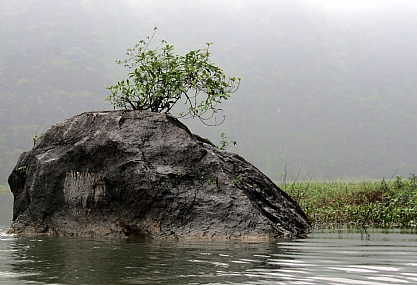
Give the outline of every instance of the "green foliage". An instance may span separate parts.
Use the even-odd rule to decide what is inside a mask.
[[[231,180],[232,185],[233,184],[236,184],[242,180],[242,177],[239,176],[237,177],[236,178]],[[255,183],[254,185],[256,185]]]
[[[32,138],[33,144],[35,145],[38,140],[39,140],[42,135],[41,133],[39,136],[37,131],[36,133]]]
[[[400,176],[396,177],[395,181],[387,182],[383,179],[381,182],[343,183],[304,183],[298,182],[286,187],[286,192],[297,201],[314,225],[318,226],[325,225],[340,225],[351,224],[363,227],[368,226],[390,227],[391,226],[416,226],[417,222],[417,176],[413,175],[409,178],[405,179]]]
[[[204,142],[214,146],[214,144],[209,140],[211,139],[206,138],[202,138],[202,139]]]
[[[220,150],[226,150],[231,145],[235,146],[237,143],[236,141],[232,140],[228,137],[226,135],[223,131],[220,136],[221,138],[220,143],[221,144],[216,147]]]
[[[201,175],[201,179],[207,179],[207,184],[210,185],[217,184],[218,182],[217,178],[213,177],[208,174],[204,172],[202,172]]]
[[[26,174],[27,170],[27,166],[22,166],[20,167],[16,170],[20,173],[19,174],[23,175]]]
[[[227,79],[221,68],[214,65],[209,61],[210,55],[209,48],[212,43],[206,43],[207,47],[203,49],[193,50],[182,56],[174,54],[174,47],[163,40],[160,45],[153,49],[149,48],[156,31],[156,27],[152,36],[140,41],[134,48],[127,50],[127,59],[116,62],[134,70],[128,74],[128,79],[120,81],[116,84],[107,88],[112,92],[106,100],[111,102],[115,108],[139,110],[149,110],[155,112],[169,112],[180,99],[184,99],[189,109],[179,115],[183,117],[196,117],[204,122],[214,117],[216,126],[224,121],[217,122],[215,115],[220,109],[216,106],[223,100],[227,100],[238,88],[240,84],[240,78],[234,77]],[[201,93],[205,94],[201,100]]]
[[[175,176],[179,179],[183,177],[184,176],[184,172],[183,172],[182,168],[180,168],[177,170],[177,175]]]

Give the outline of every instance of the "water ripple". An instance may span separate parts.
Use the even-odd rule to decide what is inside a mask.
[[[309,238],[282,243],[194,242],[143,242],[65,238],[56,238],[28,239],[5,235],[1,235],[0,244],[0,276],[2,285],[33,284],[87,284],[91,285],[108,284],[297,284],[362,284],[366,285],[387,284],[417,284],[416,261],[417,251],[415,234],[400,233],[396,232],[390,233],[375,231],[369,240],[362,240],[359,232],[314,232]]]

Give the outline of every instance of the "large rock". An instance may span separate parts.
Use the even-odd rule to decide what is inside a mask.
[[[162,238],[266,239],[289,235],[303,235],[309,230],[309,222],[297,204],[256,168],[238,155],[217,149],[205,140],[193,134],[178,120],[168,115],[143,111],[113,111],[109,112],[90,112],[81,114],[52,126],[36,143],[32,150],[22,154],[9,178],[9,183],[14,196],[13,223],[8,233],[28,235],[46,234],[61,235]]]

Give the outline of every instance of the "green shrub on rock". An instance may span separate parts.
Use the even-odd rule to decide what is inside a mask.
[[[116,62],[133,70],[128,74],[128,78],[108,87],[111,93],[106,100],[111,102],[115,108],[138,110],[149,110],[155,112],[169,112],[178,101],[184,100],[188,107],[187,111],[180,114],[181,117],[196,117],[206,124],[210,119],[214,118],[214,125],[221,124],[224,120],[224,115],[221,121],[217,121],[216,116],[219,110],[218,105],[222,100],[226,100],[238,89],[241,79],[235,77],[227,78],[222,69],[209,62],[210,55],[209,48],[212,43],[206,43],[207,47],[202,49],[193,50],[182,56],[174,54],[174,47],[163,40],[160,45],[153,49],[149,48],[156,31],[156,27],[152,36],[140,41],[134,48],[127,50],[127,59]]]

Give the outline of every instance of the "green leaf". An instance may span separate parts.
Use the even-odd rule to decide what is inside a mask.
[[[212,43],[208,42],[205,49],[192,50],[181,56],[173,53],[174,46],[169,44],[165,40],[161,40],[161,45],[151,49],[151,43],[157,29],[155,26],[153,34],[140,41],[132,48],[127,50],[126,54],[130,56],[125,60],[115,62],[119,64],[124,63],[126,67],[133,69],[128,75],[127,79],[106,88],[112,93],[105,99],[112,103],[115,108],[129,108],[141,110],[150,110],[160,112],[169,112],[176,103],[183,99],[188,106],[188,112],[179,115],[199,118],[203,123],[221,110],[215,107],[238,89],[239,85],[234,83],[236,81],[240,82],[240,78],[233,77],[226,80],[226,76],[220,68],[209,62],[209,48]],[[200,93],[205,93],[205,100],[198,102],[197,98]],[[203,117],[208,112],[209,116]],[[218,121],[214,120],[216,125]]]

